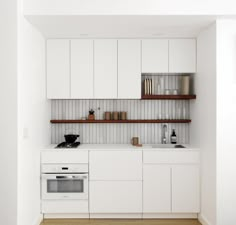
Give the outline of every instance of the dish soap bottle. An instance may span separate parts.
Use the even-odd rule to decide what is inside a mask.
[[[177,144],[177,138],[176,133],[174,128],[172,131],[172,133],[170,138],[171,144]]]

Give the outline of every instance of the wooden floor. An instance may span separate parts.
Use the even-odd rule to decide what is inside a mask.
[[[109,219],[90,219],[92,220],[84,219],[46,219],[40,224],[43,225],[202,225],[197,221],[199,220],[191,219],[149,219],[141,220],[131,219],[127,220],[123,219],[113,219],[115,220]]]

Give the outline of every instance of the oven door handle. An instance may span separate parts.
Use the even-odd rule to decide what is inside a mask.
[[[74,174],[70,175],[60,174],[52,175],[54,174],[42,174],[42,178],[45,179],[59,179],[57,180],[62,179],[84,179],[82,180],[88,179],[88,175],[80,175]]]
[[[87,176],[81,176],[74,175],[70,176],[56,176],[56,179],[87,179]]]

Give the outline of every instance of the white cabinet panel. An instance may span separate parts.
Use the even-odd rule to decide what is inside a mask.
[[[177,213],[197,213],[200,211],[199,206],[200,196],[199,192],[200,188],[199,173],[199,167],[197,166],[192,165],[186,166],[188,165],[185,165],[181,166],[172,166],[172,212]]]
[[[91,151],[89,157],[90,176],[90,180],[142,180],[142,151],[121,151]]]
[[[92,99],[93,97],[93,40],[71,40],[71,98],[84,99]]]
[[[66,99],[70,98],[70,41],[68,40],[48,40],[47,43],[47,98],[52,99]]]
[[[151,151],[147,150],[143,152],[143,162],[149,164],[149,163],[172,164],[196,164],[200,162],[200,155],[199,151],[191,151],[189,150],[185,151],[177,150],[169,151],[165,150],[161,151],[149,150]]]
[[[169,40],[169,72],[172,73],[195,73],[196,71],[196,40],[194,39],[173,39]]]
[[[88,206],[88,201],[86,200],[43,200],[42,203],[42,213],[89,213]]]
[[[155,39],[151,40],[142,40],[142,73],[168,73],[168,40],[166,39]]]
[[[171,168],[170,166],[148,165],[144,165],[143,172],[143,212],[146,213],[170,213],[171,211]]]
[[[83,151],[65,150],[67,151],[60,150],[56,151],[52,151],[48,150],[50,151],[43,151],[41,154],[41,163],[43,163],[47,164],[47,163],[51,164],[55,163],[56,164],[64,164],[83,163],[88,163],[88,151]]]
[[[90,213],[142,213],[142,181],[90,181]]]
[[[95,40],[94,43],[94,98],[103,99],[112,99],[117,98],[117,40],[104,40],[100,39],[102,40]]]
[[[133,40],[131,39],[127,40],[123,39],[125,40],[118,40],[118,98],[121,99],[140,99],[141,97],[141,41],[139,40]]]

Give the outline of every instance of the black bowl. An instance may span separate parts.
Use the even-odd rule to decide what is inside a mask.
[[[80,135],[69,134],[68,135],[64,135],[66,143],[70,143],[70,144],[75,142],[76,140],[79,136]]]

